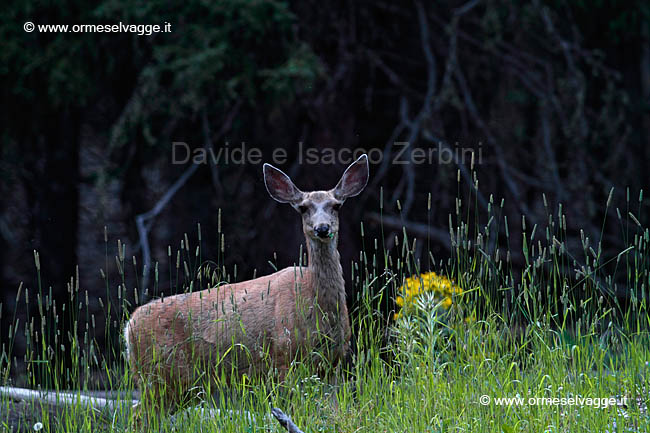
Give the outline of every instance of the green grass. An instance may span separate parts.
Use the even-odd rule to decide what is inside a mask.
[[[627,246],[614,257],[602,257],[602,248],[583,239],[581,255],[569,250],[562,209],[547,209],[549,217],[541,227],[522,221],[523,232],[514,233],[492,200],[485,216],[475,206],[459,206],[449,220],[453,251],[448,261],[435,260],[431,254],[415,255],[419,245],[403,231],[389,251],[380,239],[363,239],[364,248],[353,268],[354,293],[352,317],[355,342],[351,360],[330,373],[336,380],[320,380],[309,365],[296,360],[284,382],[278,384],[273,371],[218,389],[207,389],[202,395],[202,408],[220,407],[219,415],[191,407],[171,417],[149,412],[147,431],[259,432],[283,430],[270,415],[270,407],[280,407],[306,432],[598,432],[650,431],[647,406],[650,395],[650,346],[647,296],[649,279],[649,233],[631,211],[628,192],[628,216],[618,221]],[[12,344],[4,348],[0,365],[3,382],[50,389],[112,389],[131,396],[133,384],[125,370],[116,334],[132,308],[132,289],[125,289],[129,267],[137,274],[137,263],[130,264],[122,243],[113,266],[107,241],[105,269],[116,265],[120,281],[110,281],[102,270],[107,290],[101,306],[108,325],[99,329],[77,277],[70,283],[73,311],[56,311],[39,277],[35,287],[20,289],[19,302],[37,302],[46,329],[58,329],[68,322],[81,332],[79,338],[39,331],[38,325],[19,323],[3,333],[27,333],[27,357],[21,361],[12,357]],[[128,431],[130,410],[126,404],[115,412],[93,411],[77,405],[57,411],[35,404],[25,405],[21,423],[8,419],[11,402],[5,397],[0,398],[1,427],[6,430],[19,424],[28,432],[36,422],[43,422],[46,431]],[[223,267],[223,246],[214,263],[207,264],[201,256],[201,230],[199,226],[197,245],[190,245],[187,234],[175,256],[169,248],[169,272],[155,270],[153,296],[165,285],[193,291],[232,278]],[[392,304],[406,278],[431,270],[447,276],[462,288],[449,309],[441,308],[437,298],[422,295],[408,312],[395,321]],[[510,259],[517,253],[509,250],[511,236],[521,237],[524,266],[520,274]],[[595,399],[613,398],[627,402],[626,407],[596,407]],[[627,286],[629,297],[624,304],[613,295],[614,283]],[[547,404],[552,399],[593,399],[571,405]],[[94,338],[105,334],[107,346],[99,348]],[[520,404],[498,402],[500,398],[521,398]],[[64,352],[72,361],[72,369],[63,369]],[[37,275],[41,258],[36,256]]]

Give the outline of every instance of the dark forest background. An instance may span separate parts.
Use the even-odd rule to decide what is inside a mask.
[[[503,211],[514,233],[521,230],[522,213],[532,225],[547,220],[542,192],[552,210],[563,203],[570,247],[581,250],[581,234],[602,245],[605,258],[620,252],[623,241],[615,207],[625,210],[627,192],[635,199],[647,183],[650,154],[650,5],[644,1],[403,1],[196,1],[186,2],[110,0],[102,1],[12,1],[2,7],[0,27],[0,297],[4,342],[20,282],[33,290],[38,284],[33,251],[39,251],[42,286],[63,304],[68,299],[67,284],[79,271],[79,286],[90,295],[91,309],[102,310],[97,300],[107,291],[100,268],[115,282],[119,281],[114,263],[118,238],[126,247],[126,257],[137,256],[139,272],[145,259],[136,217],[151,210],[180,178],[184,183],[149,224],[148,237],[152,260],[168,270],[168,244],[177,249],[186,232],[193,246],[201,222],[203,259],[219,255],[218,214],[225,234],[225,266],[237,269],[237,281],[273,271],[269,260],[282,267],[296,263],[303,238],[295,211],[270,199],[263,185],[261,164],[173,165],[172,142],[186,142],[191,148],[245,145],[261,149],[266,162],[276,148],[286,148],[288,159],[281,167],[304,190],[332,188],[345,167],[342,163],[312,165],[298,164],[298,142],[312,149],[382,148],[384,163],[371,166],[371,182],[363,195],[350,200],[342,210],[340,248],[346,279],[361,248],[361,220],[368,240],[382,236],[377,216],[383,186],[384,240],[389,249],[404,224],[410,234],[429,241],[436,261],[449,257],[449,214],[455,211],[456,197],[468,198],[474,182],[470,160],[458,159],[449,164],[389,164],[397,149],[393,142],[410,142],[413,148],[480,149],[482,158],[474,165],[481,193],[471,196],[482,216],[493,194],[496,207],[504,197]],[[127,33],[25,33],[23,22],[42,24],[171,24],[172,32],[143,36]],[[522,266],[520,235],[510,237],[513,264]],[[601,230],[610,188],[616,187],[605,228]],[[131,271],[125,287],[130,294],[137,284]],[[647,205],[634,208],[634,216],[643,221]],[[18,315],[24,314],[25,303],[20,300]],[[161,277],[162,291],[170,282]],[[109,289],[117,297],[116,284]]]

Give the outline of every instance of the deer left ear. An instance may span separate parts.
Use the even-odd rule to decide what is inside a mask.
[[[358,195],[365,187],[368,181],[369,175],[369,168],[367,155],[363,154],[353,163],[346,169],[337,185],[333,190],[334,195],[337,199],[342,200]]]
[[[277,168],[267,163],[265,163],[263,167],[264,180],[267,190],[273,199],[282,203],[293,203],[301,199],[303,193],[297,188],[286,174]]]

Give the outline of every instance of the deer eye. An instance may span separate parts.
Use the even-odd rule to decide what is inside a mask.
[[[298,209],[302,215],[303,214],[306,213],[308,209],[307,206],[301,205],[298,208]]]
[[[338,212],[340,210],[341,206],[341,204],[339,203],[337,203],[332,206],[332,208],[333,210]]]

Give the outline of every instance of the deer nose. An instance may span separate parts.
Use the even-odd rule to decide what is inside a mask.
[[[329,234],[330,230],[330,226],[327,224],[320,224],[314,228],[316,235],[321,238],[326,238]]]

